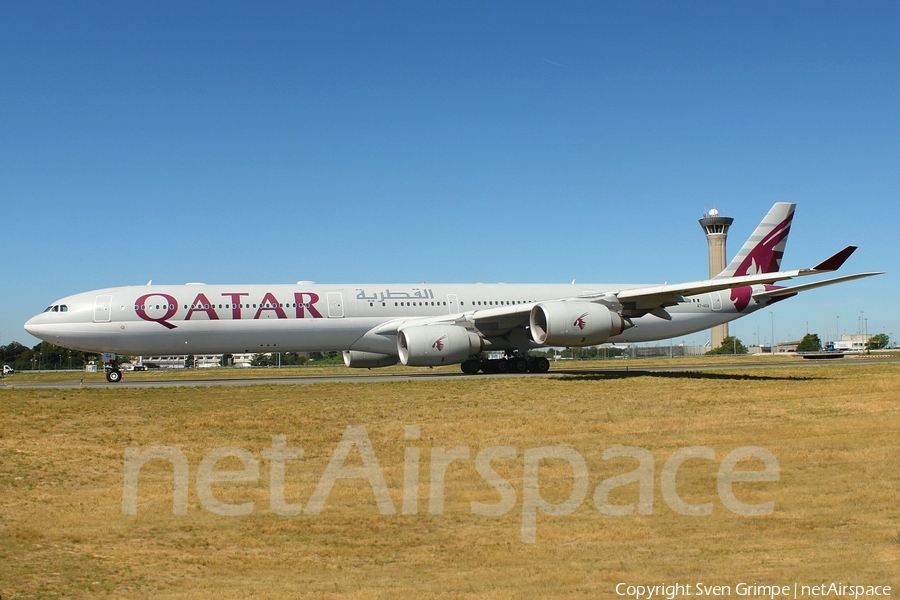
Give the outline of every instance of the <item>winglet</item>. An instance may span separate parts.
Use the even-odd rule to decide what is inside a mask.
[[[857,248],[856,246],[849,246],[812,268],[812,271],[835,271],[839,269],[849,257]]]

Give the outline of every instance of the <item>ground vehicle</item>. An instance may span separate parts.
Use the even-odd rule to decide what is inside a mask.
[[[3,365],[2,370],[2,374],[5,375],[9,375],[14,373],[15,371],[13,368],[8,365]]]

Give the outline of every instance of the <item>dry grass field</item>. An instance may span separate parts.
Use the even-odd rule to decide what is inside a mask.
[[[775,585],[837,583],[900,586],[900,365],[802,364],[789,368],[646,374],[621,373],[545,378],[461,378],[451,381],[148,389],[0,390],[0,598],[182,598],[616,598],[616,585],[715,584],[734,586],[741,582]],[[743,504],[775,503],[771,514],[747,517],[726,508],[716,483],[720,465],[731,451],[750,446],[764,448],[778,460],[778,481],[734,482],[733,493]],[[126,448],[170,447],[187,458],[187,512],[173,515],[176,471],[166,459],[147,460],[138,473],[136,515],[124,512]],[[638,468],[637,458],[603,458],[603,451],[620,445],[646,449],[653,457],[652,514],[638,514],[639,484],[607,481]],[[676,496],[690,505],[711,504],[711,515],[691,516],[674,511],[663,490],[667,459],[687,447],[710,448],[713,458],[686,460],[675,473]],[[273,436],[281,435],[289,448],[302,448],[302,457],[284,461],[284,500],[295,514],[286,514],[271,489]],[[232,455],[206,465],[206,472],[245,471],[244,481],[199,481],[205,456],[225,446]],[[597,510],[594,492],[605,481],[611,505],[636,507],[632,514],[614,517]],[[243,517],[216,514],[202,487],[227,506],[253,503]],[[548,449],[585,460],[587,487],[576,463],[549,457]],[[747,457],[735,469],[763,471],[764,461]],[[485,448],[504,447],[491,462],[475,460]],[[340,475],[331,489],[318,489],[328,473]],[[527,539],[528,513],[534,514],[533,542]],[[309,510],[319,493],[322,510]]]

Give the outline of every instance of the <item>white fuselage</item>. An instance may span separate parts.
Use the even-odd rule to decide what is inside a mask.
[[[27,322],[26,329],[39,338],[67,348],[90,351],[145,355],[285,352],[354,350],[388,354],[396,353],[396,335],[373,335],[372,330],[387,322],[473,312],[643,286],[611,284],[385,284],[327,285],[301,282],[293,285],[162,285],[109,288],[65,297]],[[738,313],[726,290],[684,298],[685,302],[668,308],[670,321],[649,314],[633,320],[635,326],[610,338],[608,342],[643,342],[686,335],[738,318],[761,307],[754,301]],[[490,340],[493,349],[523,350],[537,345],[523,337],[505,339],[502,335]]]

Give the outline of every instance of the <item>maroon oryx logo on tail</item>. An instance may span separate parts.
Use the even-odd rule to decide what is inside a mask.
[[[439,352],[443,350],[444,346],[444,340],[448,337],[445,335],[436,340],[432,345],[431,347]]]
[[[788,234],[790,230],[793,214],[790,214],[786,219],[774,227],[747,255],[732,275],[736,277],[766,273],[776,272],[780,267]],[[732,288],[730,296],[738,312],[743,311],[749,304],[752,294],[752,287],[748,286]]]
[[[585,330],[586,324],[585,317],[589,314],[586,312],[581,315],[573,322],[573,326],[577,326],[581,330]]]

